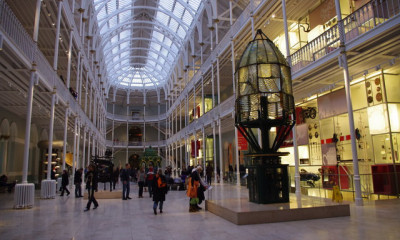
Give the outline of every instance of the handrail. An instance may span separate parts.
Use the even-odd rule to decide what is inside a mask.
[[[125,121],[129,120],[129,122],[142,122],[147,121],[145,122],[154,121],[159,121],[164,120],[166,119],[166,115],[165,113],[158,115],[148,115],[136,117],[136,116],[134,117],[130,115],[124,115],[114,114],[107,112],[107,118],[110,120],[115,119],[113,120],[120,121]]]
[[[346,43],[347,43],[355,39],[359,36],[373,29],[377,26],[398,15],[400,12],[399,8],[400,0],[394,0],[390,1],[382,0],[372,0],[358,9],[354,12],[343,19],[345,38]],[[295,52],[291,55],[292,67],[292,73],[296,72],[322,57],[327,55],[339,47],[339,34],[338,25],[336,24],[316,38]]]
[[[35,62],[38,73],[42,78],[43,83],[51,91],[56,87],[56,93],[62,102],[69,105],[71,110],[78,116],[84,124],[88,126],[90,130],[100,138],[103,136],[100,132],[85,114],[82,109],[75,100],[69,93],[69,91],[59,78],[46,58],[31,37],[26,31],[15,15],[5,2],[4,0],[0,0],[0,30],[9,37],[9,38],[14,44],[16,48],[20,50],[22,58],[23,56],[31,61],[31,63]]]
[[[9,7],[4,0],[0,0],[0,28],[14,41],[15,45],[20,51],[24,53],[27,58],[28,58],[32,63],[34,59],[35,49],[31,47],[31,43],[26,39],[32,39],[29,35],[25,30],[22,25],[15,16],[12,11]]]
[[[153,146],[151,147],[165,146],[166,144],[166,140],[154,141],[148,141],[144,142],[140,141],[122,141],[116,140],[112,141],[110,140],[106,140],[105,142],[107,147],[146,147]]]

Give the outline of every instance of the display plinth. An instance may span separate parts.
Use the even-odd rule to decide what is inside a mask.
[[[43,180],[41,183],[41,198],[44,199],[54,199],[56,195],[56,180]]]
[[[247,155],[251,158],[247,166],[248,172],[247,180],[249,192],[249,200],[252,202],[261,204],[280,203],[284,203],[289,201],[289,188],[288,165],[280,164],[280,156],[289,154],[287,153],[275,153],[271,154],[257,154]]]
[[[35,187],[33,183],[24,183],[20,184],[16,184],[15,188],[14,197],[14,208],[20,209],[25,208],[32,208],[34,205],[34,195]]]
[[[111,192],[109,191],[101,191],[95,192],[94,196],[95,196],[96,199],[121,199],[122,197],[122,191],[119,190],[115,191],[115,190]],[[84,199],[87,199],[88,197],[88,195],[86,191],[84,194]]]
[[[248,191],[246,187],[237,186],[226,184],[214,184],[212,190],[205,193],[208,195],[205,203],[206,210],[231,222],[238,225],[258,224],[280,222],[305,220],[325,218],[350,216],[350,207],[348,203],[339,203],[333,202],[329,199],[291,194],[289,196],[289,202],[285,203],[263,204],[256,204],[248,200]]]

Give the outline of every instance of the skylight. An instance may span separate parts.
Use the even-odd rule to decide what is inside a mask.
[[[155,88],[163,85],[167,80],[170,72],[178,55],[179,50],[183,48],[184,41],[193,24],[196,13],[200,7],[202,0],[172,0],[144,1],[147,5],[143,5],[142,1],[130,0],[94,0],[96,14],[101,36],[101,46],[104,52],[108,81],[112,85],[124,88]]]

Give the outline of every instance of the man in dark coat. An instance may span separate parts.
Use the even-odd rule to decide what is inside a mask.
[[[99,205],[97,201],[94,196],[94,192],[97,191],[97,181],[98,179],[96,175],[97,175],[97,172],[95,170],[95,166],[93,165],[89,165],[88,170],[89,170],[86,176],[86,187],[88,190],[88,201],[87,206],[84,211],[89,211],[92,201],[94,204],[94,208],[92,209],[96,209]]]
[[[74,177],[75,193],[75,197],[78,198],[82,197],[82,192],[81,188],[82,180],[82,175],[83,169],[82,168],[78,169],[75,173]]]
[[[160,213],[163,213],[163,203],[165,200],[165,196],[167,192],[167,184],[166,177],[162,174],[162,170],[160,167],[154,179],[153,180],[153,199],[154,203],[153,208],[154,214],[157,215],[157,207],[159,202],[159,207]]]
[[[67,193],[67,197],[70,193],[70,192],[67,188],[67,187],[69,183],[69,178],[67,170],[63,170],[62,179],[62,185],[61,187],[62,191],[60,196],[63,196],[64,195],[64,191],[68,192]]]
[[[130,177],[131,173],[130,168],[130,164],[128,163],[126,163],[126,168],[122,170],[121,171],[121,175],[120,177],[123,184],[123,194],[122,198],[123,200],[132,199],[129,197],[130,189]]]

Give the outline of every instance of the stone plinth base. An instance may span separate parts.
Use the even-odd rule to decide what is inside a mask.
[[[56,195],[56,180],[43,180],[41,183],[41,198],[44,199],[54,199]]]
[[[21,184],[16,184],[15,188],[14,197],[14,208],[20,209],[23,208],[32,208],[34,205],[34,197],[35,187],[33,183],[25,183]]]

